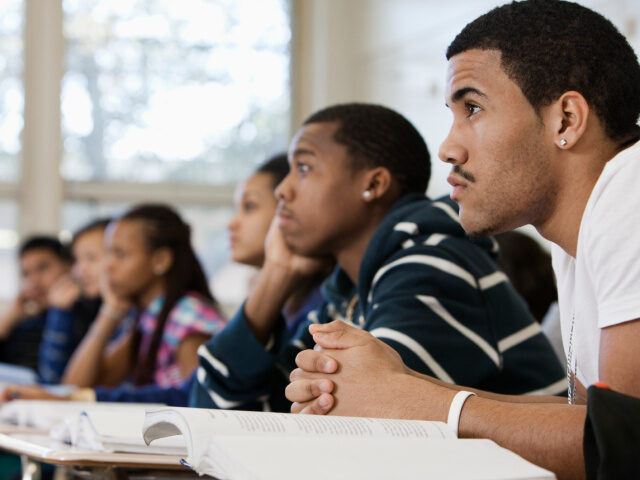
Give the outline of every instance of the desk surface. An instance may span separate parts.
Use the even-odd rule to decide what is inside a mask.
[[[9,435],[12,434],[41,434],[45,435],[48,434],[48,430],[44,429],[22,426],[6,422],[0,421],[0,434],[5,434]]]
[[[181,456],[150,454],[111,453],[93,451],[81,449],[55,441],[47,435],[30,433],[17,433],[9,434],[0,432],[0,449],[20,455],[24,455],[34,460],[51,464],[73,466],[135,468],[191,471],[180,463]]]

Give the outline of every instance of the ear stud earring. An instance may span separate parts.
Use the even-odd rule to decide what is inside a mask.
[[[364,191],[362,195],[364,199],[369,199],[371,196],[371,192],[369,190],[365,190],[367,191]]]
[[[560,141],[560,145],[563,147],[567,145],[567,140],[563,138]]]

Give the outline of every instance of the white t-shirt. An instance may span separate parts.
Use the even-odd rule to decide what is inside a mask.
[[[582,218],[579,232],[576,259],[569,255],[556,245],[552,247],[553,267],[557,277],[561,324],[564,348],[568,350],[572,321],[575,317],[572,354],[576,356],[578,378],[586,387],[599,380],[599,355],[600,329],[640,318],[640,141],[617,155],[607,163],[590,196]]]

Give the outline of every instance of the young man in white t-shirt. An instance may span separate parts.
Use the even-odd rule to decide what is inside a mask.
[[[636,124],[640,110],[640,67],[632,48],[610,22],[585,7],[561,1],[533,0],[509,4],[492,11],[466,26],[446,51],[449,64],[445,99],[454,115],[452,129],[440,149],[440,158],[454,167],[448,181],[453,185],[452,198],[460,204],[460,221],[466,231],[478,235],[498,233],[529,223],[556,245],[553,254],[558,283],[564,342],[569,369],[570,405],[556,397],[502,396],[479,391],[462,393],[464,389],[409,371],[389,348],[366,333],[337,322],[309,328],[324,351],[310,350],[300,353],[286,395],[294,403],[292,410],[308,413],[448,420],[458,429],[461,437],[487,437],[565,478],[583,478],[582,436],[585,417],[585,387],[599,380],[624,393],[640,397],[640,198],[636,186],[640,177],[640,130]]]

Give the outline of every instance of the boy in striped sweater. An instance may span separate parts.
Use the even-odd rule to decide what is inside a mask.
[[[448,381],[508,394],[540,393],[557,394],[566,390],[563,372],[549,344],[523,302],[493,260],[498,251],[493,239],[475,240],[467,236],[458,221],[457,206],[449,200],[433,201],[424,196],[430,174],[429,153],[421,135],[402,115],[384,107],[365,104],[349,104],[330,107],[312,115],[294,137],[289,152],[291,171],[275,191],[279,200],[278,216],[268,239],[267,256],[255,289],[224,331],[200,348],[200,366],[191,399],[193,405],[236,409],[243,408],[288,411],[290,404],[283,395],[297,353],[314,345],[305,323],[291,340],[280,315],[282,305],[301,279],[322,267],[328,259],[337,263],[335,270],[323,286],[324,304],[309,315],[309,323],[327,323],[338,318],[365,330],[391,346],[411,369]]]

